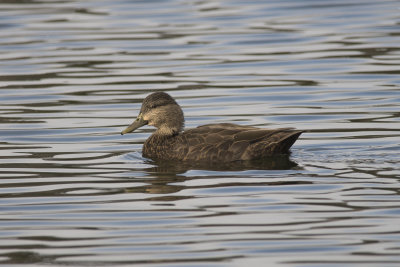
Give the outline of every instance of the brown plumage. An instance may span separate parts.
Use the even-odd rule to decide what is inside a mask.
[[[120,134],[131,132],[140,127],[147,124],[155,126],[157,129],[145,142],[143,148],[143,156],[152,159],[190,161],[198,161],[229,162],[243,160],[251,160],[260,159],[280,154],[288,154],[290,148],[300,135],[302,131],[287,128],[275,129],[265,129],[248,126],[244,126],[227,123],[202,125],[196,128],[187,130],[183,132],[184,118],[183,113],[180,107],[171,96],[163,92],[158,92],[148,95],[144,100],[138,118]]]

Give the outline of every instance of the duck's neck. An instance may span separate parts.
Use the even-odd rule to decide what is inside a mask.
[[[145,142],[143,148],[143,156],[150,158],[162,158],[169,154],[168,153],[175,142],[175,138],[174,137],[180,133],[174,134],[160,134],[159,130],[158,130],[150,136]],[[164,133],[166,132],[162,132],[160,133]]]
[[[153,135],[161,136],[166,137],[174,136],[178,134],[179,134],[180,130],[181,129],[168,127],[164,126],[160,126]]]

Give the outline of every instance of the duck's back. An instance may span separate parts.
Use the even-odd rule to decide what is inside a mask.
[[[244,126],[226,123],[220,124],[211,124],[200,126],[196,128],[188,130],[176,136],[158,141],[158,152],[151,148],[151,138],[146,142],[144,150],[144,156],[152,158],[157,158],[172,159],[188,161],[204,161],[227,162],[239,160],[251,160],[266,157],[277,154],[286,154],[302,132],[286,128],[282,129],[263,129],[254,127]],[[154,143],[157,138],[153,138]]]

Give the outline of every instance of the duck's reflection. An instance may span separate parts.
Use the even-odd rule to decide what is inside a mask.
[[[208,162],[193,162],[171,161],[162,160],[158,161],[147,160],[145,163],[151,167],[143,169],[152,179],[150,180],[146,179],[147,185],[128,189],[129,192],[138,192],[150,194],[159,194],[164,196],[151,197],[151,200],[161,201],[172,201],[190,196],[175,196],[172,194],[187,188],[184,184],[187,180],[199,178],[195,175],[188,175],[189,171],[199,171],[199,176],[218,179],[222,176],[225,178],[228,173],[234,177],[237,171],[239,176],[243,176],[238,172],[256,170],[264,170],[268,173],[268,170],[288,170],[298,168],[298,164],[290,159],[289,155],[280,155],[255,161],[241,161],[228,163]],[[260,182],[264,185],[276,185],[277,181],[270,181]],[[297,183],[293,181],[288,181],[284,183],[292,184]],[[283,183],[280,180],[279,184]]]
[[[162,177],[166,175],[177,174],[183,174],[190,170],[224,171],[234,171],[257,170],[287,170],[292,169],[298,166],[298,164],[290,159],[290,155],[276,155],[278,156],[269,157],[257,160],[247,161],[238,161],[225,163],[217,162],[191,162],[169,161],[163,160],[150,162],[155,165],[145,170],[153,173],[154,175],[158,175]]]

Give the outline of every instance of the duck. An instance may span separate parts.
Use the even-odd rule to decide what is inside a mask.
[[[125,129],[121,133],[122,135],[130,133],[143,126],[147,125],[154,126],[156,130],[144,143],[142,151],[143,157],[155,160],[170,160],[186,162],[216,162],[225,163],[239,161],[248,161],[261,159],[289,153],[289,149],[304,131],[289,128],[267,129],[250,126],[246,126],[229,123],[222,123],[202,125],[192,129],[184,130],[184,114],[180,106],[168,93],[162,92],[153,92],[144,99],[139,113],[135,120]]]

